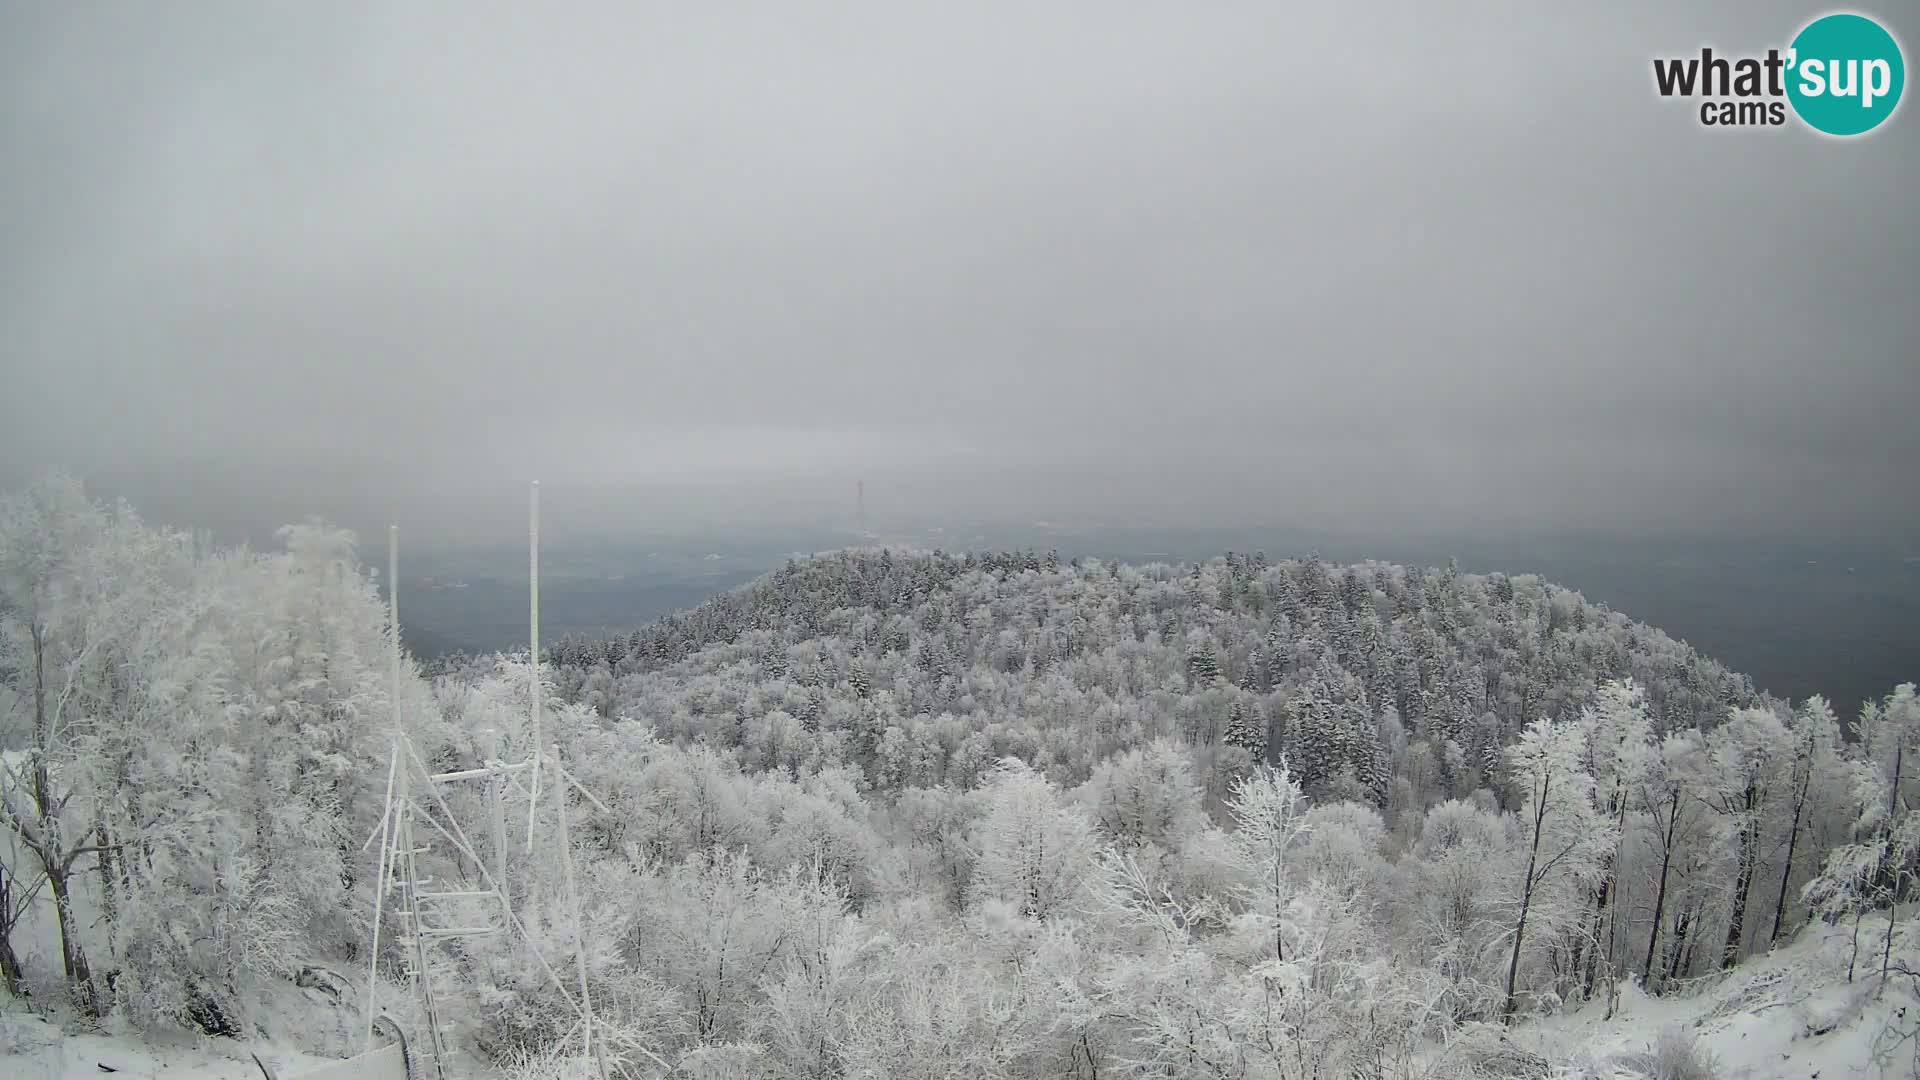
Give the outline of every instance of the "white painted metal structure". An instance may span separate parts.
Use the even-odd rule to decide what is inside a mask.
[[[385,809],[374,835],[381,841],[366,1000],[365,1057],[375,1054],[373,1033],[380,962],[381,928],[389,892],[398,894],[405,974],[427,1019],[425,1037],[412,1040],[419,1056],[431,1060],[435,1078],[446,1080],[450,1030],[443,1010],[451,958],[446,945],[458,939],[495,935],[512,936],[531,952],[553,984],[576,1013],[583,1054],[605,1075],[604,1061],[595,1042],[583,941],[576,940],[577,1000],[514,913],[506,883],[508,845],[505,808],[510,790],[528,797],[527,848],[532,849],[542,774],[554,771],[566,893],[576,934],[584,931],[573,872],[567,801],[570,788],[604,811],[606,807],[561,766],[558,748],[542,748],[543,697],[539,658],[538,603],[538,482],[532,486],[530,514],[530,628],[533,743],[528,760],[513,762],[490,758],[479,768],[432,773],[401,728],[401,662],[397,590],[397,527],[390,529],[388,590],[392,663],[393,736]],[[491,867],[439,793],[444,784],[486,781],[491,809]],[[434,849],[429,844],[445,844],[443,854],[466,874],[477,875],[484,889],[442,888],[421,872],[417,857]],[[520,773],[527,774],[527,787],[518,782]]]

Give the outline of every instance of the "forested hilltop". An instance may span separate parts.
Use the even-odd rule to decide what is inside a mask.
[[[793,562],[753,584],[620,637],[559,640],[548,652],[560,694],[603,715],[647,717],[663,736],[739,751],[750,768],[855,764],[874,789],[945,785],[973,788],[1000,757],[1017,756],[1061,784],[1079,783],[1109,754],[1167,736],[1192,750],[1213,794],[1249,765],[1287,762],[1312,797],[1361,800],[1396,814],[1488,787],[1506,800],[1500,755],[1533,720],[1576,718],[1609,679],[1631,679],[1642,688],[1655,731],[1714,727],[1734,708],[1762,703],[1750,681],[1662,633],[1533,576],[1475,575],[1374,563],[1346,566],[1230,554],[1203,564],[1124,566],[1023,551],[978,555],[881,551],[849,551]]]

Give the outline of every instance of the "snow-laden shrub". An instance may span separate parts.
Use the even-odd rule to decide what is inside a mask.
[[[579,992],[575,934],[570,915],[553,897],[543,897],[525,904],[517,914],[527,933],[525,939],[506,939],[476,948],[472,984],[476,1007],[471,1039],[475,1050],[498,1063],[544,1061],[576,1044]],[[629,964],[619,953],[619,921],[589,922],[586,928],[586,967],[595,1020],[595,1041],[615,1057],[639,1056],[684,1037],[689,1030],[683,998],[648,970]]]
[[[1631,1076],[1648,1080],[1717,1080],[1722,1075],[1718,1060],[1691,1036],[1675,1028],[1662,1033],[1647,1051],[1621,1058],[1617,1064],[1631,1071]]]
[[[501,1071],[506,1080],[600,1080],[601,1074],[595,1062],[576,1051],[558,1047],[551,1047],[540,1051],[517,1050]]]
[[[898,948],[849,1001],[839,1018],[838,1050],[844,1076],[894,1080],[942,1080],[947,1077],[1006,1076],[1022,1061],[1047,1064],[1047,1075],[1069,1075],[1061,1065],[1078,1039],[1084,1015],[1061,973],[1074,965],[1070,936],[1004,909],[981,918],[998,924],[1000,935],[1019,939],[1018,961],[1009,961],[1008,950],[980,946],[962,934],[943,935],[939,941]]]
[[[724,1043],[698,1047],[681,1056],[674,1064],[673,1076],[697,1080],[770,1080],[779,1075],[767,1060],[762,1047],[749,1043]]]
[[[1445,1041],[1445,1048],[1433,1065],[1435,1075],[1473,1080],[1544,1080],[1556,1073],[1555,1064],[1532,1050],[1513,1042],[1510,1029],[1495,1023],[1469,1022],[1452,1029]]]

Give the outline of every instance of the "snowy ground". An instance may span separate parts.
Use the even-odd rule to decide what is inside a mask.
[[[65,1035],[59,1027],[38,1019],[14,1014],[0,1017],[0,1074],[12,1080],[64,1080],[68,1078],[113,1076],[132,1078],[167,1077],[183,1080],[215,1080],[219,1078],[262,1080],[264,1074],[248,1054],[257,1052],[282,1080],[288,1080],[326,1060],[269,1043],[247,1043],[186,1037],[146,1040],[131,1036]],[[115,1070],[110,1075],[101,1065]]]
[[[336,1062],[361,1050],[364,1019],[355,993],[275,982],[258,990],[260,1039],[248,1041],[204,1038],[186,1034],[148,1039],[110,1029],[102,1033],[68,1033],[59,1025],[30,1014],[0,991],[0,1080],[53,1080],[74,1077],[165,1077],[192,1080],[235,1077],[262,1080],[263,1073],[251,1056],[258,1053],[280,1080],[296,1080],[303,1072],[329,1061]],[[61,995],[59,938],[50,896],[42,888],[15,929],[12,942],[29,972],[40,976],[32,988],[38,1000],[55,1000]],[[90,875],[77,878],[73,898],[76,921],[85,927],[99,923],[99,898]],[[12,831],[0,830],[0,858],[17,867],[27,862]],[[349,989],[357,984],[336,972],[331,982]]]
[[[1920,1031],[1920,998],[1915,995],[1916,980],[1896,975],[1880,995],[1878,973],[1887,924],[1882,912],[1862,923],[1854,982],[1846,981],[1853,937],[1852,927],[1810,927],[1791,945],[1744,963],[1726,977],[1704,982],[1688,994],[1653,999],[1631,986],[1623,987],[1619,1008],[1610,1021],[1603,1002],[1517,1030],[1513,1039],[1555,1062],[1567,1062],[1572,1048],[1581,1045],[1591,1075],[1606,1076],[1606,1062],[1647,1050],[1665,1031],[1682,1030],[1718,1062],[1720,1080],[1909,1080],[1916,1076],[1916,1031]],[[1894,963],[1920,969],[1920,934],[1910,913],[1903,910],[1895,940]]]
[[[1854,950],[1852,927],[1811,927],[1787,948],[1749,961],[1727,976],[1701,981],[1684,993],[1655,999],[1626,984],[1612,1018],[1598,1002],[1568,1014],[1514,1028],[1510,1041],[1579,1077],[1639,1077],[1614,1067],[1621,1059],[1646,1051],[1666,1032],[1682,1031],[1718,1063],[1717,1080],[1912,1080],[1920,1063],[1920,1002],[1914,979],[1898,976],[1879,994],[1878,972],[1886,922],[1878,913],[1862,926],[1855,979],[1848,983],[1847,970]],[[284,1080],[344,1057],[355,1044],[358,1021],[354,1012],[321,990],[282,985],[268,992],[260,1041],[245,1042],[187,1037],[147,1040],[130,1035],[66,1034],[55,1025],[23,1013],[0,1011],[0,1076],[12,1080],[65,1080],[106,1075],[214,1080],[262,1077],[250,1055],[256,1053]],[[1920,910],[1903,914],[1892,954],[1896,966],[1920,967]]]
[[[145,1038],[128,1033],[70,1034],[52,1022],[0,1005],[0,1076],[8,1080],[65,1080],[69,1078],[114,1076],[132,1078],[163,1077],[196,1080],[236,1078],[264,1079],[251,1055],[258,1054],[280,1080],[294,1080],[307,1070],[344,1058],[356,1049],[362,1022],[357,1012],[324,991],[281,983],[263,990],[260,1038],[248,1041],[206,1038],[183,1034]]]

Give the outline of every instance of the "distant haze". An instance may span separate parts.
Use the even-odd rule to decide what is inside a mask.
[[[512,535],[527,478],[540,477],[582,534],[849,518],[858,477],[874,518],[1306,523],[1333,528],[1824,536],[1912,543],[1920,536],[1920,327],[1915,103],[1865,140],[1832,141],[1802,130],[1712,131],[1652,90],[1651,57],[1781,45],[1816,9],[1778,2],[1554,4],[1467,4],[711,4],[8,5],[0,16],[0,482],[60,464],[183,523],[254,529],[313,512],[355,522],[399,520],[426,536]],[[1920,15],[1889,5],[1892,28],[1920,44]]]

